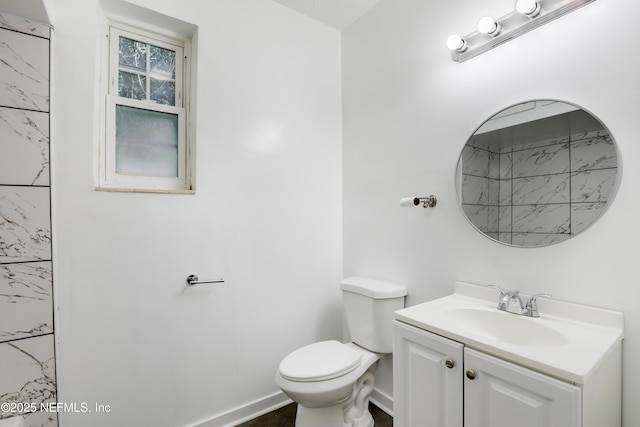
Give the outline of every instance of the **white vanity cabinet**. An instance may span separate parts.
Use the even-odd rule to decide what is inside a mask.
[[[491,293],[485,299],[485,290],[473,285],[456,282],[456,293],[447,297],[403,309],[395,313],[394,328],[394,426],[402,427],[621,427],[621,381],[623,325],[622,313],[556,301],[552,304],[546,304],[540,318],[532,319],[497,311]]]
[[[394,322],[393,374],[394,378],[394,427],[463,427],[463,422],[463,356],[464,346],[459,343],[399,322]]]
[[[581,388],[474,350],[465,347],[464,356],[465,373],[464,378],[464,427],[581,427]]]
[[[396,321],[394,334],[394,426],[399,427],[535,427],[581,427],[581,388],[469,348],[459,343]]]

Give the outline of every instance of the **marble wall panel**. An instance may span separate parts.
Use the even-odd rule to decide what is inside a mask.
[[[513,190],[512,191],[513,180],[509,179],[504,179],[499,182],[500,187],[499,188],[499,205],[503,206],[507,205],[511,205],[513,202],[512,194]]]
[[[565,144],[570,141],[570,135],[564,135],[556,137],[553,138],[539,139],[518,143],[518,145],[513,147],[514,150],[523,150],[536,149],[548,146]],[[518,138],[518,142],[522,140],[521,138]]]
[[[14,262],[51,260],[50,200],[48,187],[34,187],[0,186],[0,264]]]
[[[462,208],[466,216],[473,225],[478,229],[483,232],[488,232],[488,218],[489,214],[487,206],[469,205],[463,205]]]
[[[54,343],[53,334],[9,342],[0,344],[0,358],[3,362],[0,366],[0,402],[31,403],[38,405],[47,402],[55,402],[56,396],[56,388],[54,358]],[[7,418],[18,414],[12,413],[0,412],[0,419]]]
[[[6,12],[0,11],[0,28],[3,28],[24,33],[43,38],[49,38],[50,34],[49,25],[10,14]]]
[[[487,201],[489,205],[496,206],[499,204],[500,196],[500,181],[496,179],[488,179],[488,194]]]
[[[561,242],[568,239],[571,235],[569,234],[556,234],[534,233],[514,233],[511,235],[512,243],[513,245],[522,246],[536,247],[549,245]]]
[[[38,111],[49,111],[49,40],[4,29],[0,29],[0,73],[0,105]]]
[[[461,157],[462,163],[462,174],[484,177],[488,177],[489,157],[489,150],[467,146],[463,150]]]
[[[555,204],[553,205],[534,205],[518,206],[514,205],[512,209],[512,223],[514,232],[529,233],[570,234],[570,204]]]
[[[617,153],[613,141],[608,133],[603,135],[597,132],[592,132],[583,138],[571,143],[571,170],[575,172],[596,169],[613,168],[617,168]]]
[[[498,225],[498,229],[501,233],[504,232],[510,233],[512,230],[512,205],[506,206],[500,206],[498,216],[499,214]]]
[[[517,178],[512,180],[512,203],[515,205],[538,204],[561,203],[567,203],[570,199],[570,189],[569,180],[570,176],[567,172],[566,174],[547,175],[522,178]]]
[[[25,427],[58,427],[57,413],[45,412],[36,412],[30,414],[24,415],[24,423]]]
[[[487,205],[489,200],[488,195],[489,191],[487,178],[468,175],[462,175],[461,194],[461,200],[463,204],[474,204]]]
[[[538,148],[516,151],[513,154],[513,177],[527,177],[540,175],[561,173],[569,171],[570,164],[568,144],[558,144],[556,145],[546,146]]]
[[[25,185],[49,185],[49,114],[45,113],[11,108],[0,107],[0,183],[4,184]]]
[[[0,264],[0,342],[46,334],[53,332],[52,282],[51,262],[32,262],[34,263]]]
[[[513,175],[512,173],[513,169],[513,152],[507,152],[505,153],[501,153],[499,163],[500,161],[499,179],[504,180],[511,179]]]
[[[608,201],[613,192],[617,177],[617,169],[604,169],[600,170],[594,170],[576,173],[572,174],[571,183],[571,202],[604,202]]]

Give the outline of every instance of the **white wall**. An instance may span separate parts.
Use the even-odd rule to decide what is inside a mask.
[[[174,1],[136,0],[137,4],[198,26],[197,189],[195,196],[94,192],[94,153],[97,142],[96,49],[100,22],[98,0],[66,0],[54,2],[52,163],[54,183],[55,280],[57,308],[59,401],[111,405],[110,414],[61,413],[60,421],[63,426],[184,426],[215,418],[207,426],[219,425],[218,415],[279,392],[273,380],[279,361],[290,351],[306,343],[342,336],[339,284],[342,274],[340,33],[267,0]],[[227,283],[186,288],[185,277],[193,272],[203,279],[224,278]]]
[[[444,42],[451,33],[472,33],[479,18],[489,13],[499,17],[513,9],[513,0],[426,2],[422,0],[383,0],[362,19],[343,32],[343,142],[344,274],[370,274],[406,283],[409,288],[409,306],[451,293],[453,280],[499,285],[528,292],[550,292],[555,298],[624,311],[626,318],[626,338],[624,344],[624,423],[630,427],[640,424],[640,407],[634,403],[640,393],[640,323],[637,243],[640,238],[640,200],[635,183],[640,182],[640,149],[637,126],[640,109],[639,56],[615,43],[638,39],[635,18],[640,12],[640,3],[630,0],[595,2],[465,63],[452,62]],[[463,145],[478,125],[504,107],[533,98],[553,98],[576,103],[599,117],[609,128],[618,145],[622,159],[621,182],[618,193],[605,215],[591,228],[567,242],[545,248],[523,249],[499,245],[476,232],[467,222],[457,204],[454,181],[455,164]],[[415,195],[437,195],[438,206],[431,210],[399,208],[399,198]],[[392,393],[389,362],[381,366],[378,378],[382,392]]]

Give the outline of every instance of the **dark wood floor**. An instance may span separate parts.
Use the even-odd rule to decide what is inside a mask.
[[[296,404],[291,404],[282,408],[245,423],[240,424],[236,427],[293,427],[295,423]],[[370,403],[370,411],[374,419],[375,427],[393,427],[393,418],[374,405]]]

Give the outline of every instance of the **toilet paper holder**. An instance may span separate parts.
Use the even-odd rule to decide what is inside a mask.
[[[437,203],[437,198],[433,195],[426,197],[417,197],[417,196],[402,198],[400,201],[400,205],[404,207],[416,207],[422,204],[423,208],[435,207]]]

